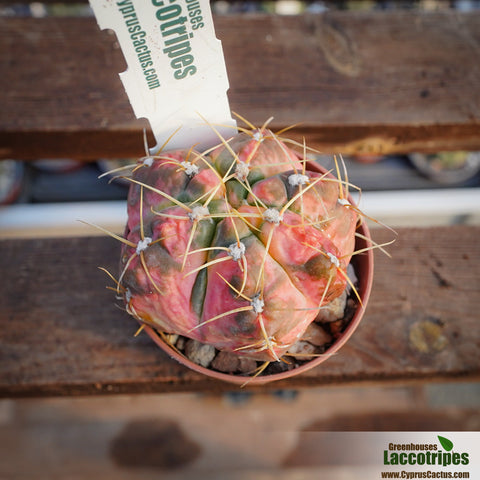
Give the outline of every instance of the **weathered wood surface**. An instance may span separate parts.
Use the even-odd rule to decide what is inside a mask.
[[[191,371],[169,358],[144,334],[134,338],[138,324],[114,305],[114,293],[104,288],[111,281],[95,267],[102,265],[115,272],[120,245],[110,238],[86,238],[1,241],[0,270],[3,279],[0,290],[0,397],[115,393],[231,390],[239,387],[217,382]],[[261,389],[289,388],[353,382],[466,379],[478,379],[480,375],[480,314],[479,227],[458,226],[426,229],[401,229],[396,242],[390,249],[393,259],[377,254],[373,291],[364,319],[350,341],[337,354],[315,369],[291,380],[267,385]],[[387,230],[374,230],[374,238],[380,242],[392,238]]]
[[[232,109],[259,125],[273,114],[273,128],[304,122],[291,133],[296,139],[305,136],[310,144],[326,151],[361,152],[405,152],[415,150],[480,149],[480,12],[462,14],[449,11],[433,13],[411,12],[333,12],[295,16],[243,15],[215,17],[216,32],[223,45],[231,87],[229,94]],[[135,156],[142,153],[142,130],[147,123],[135,119],[117,73],[125,70],[125,62],[112,34],[99,31],[94,18],[0,18],[0,104],[0,158],[68,157],[87,158]]]

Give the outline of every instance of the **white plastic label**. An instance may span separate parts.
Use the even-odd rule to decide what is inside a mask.
[[[209,123],[213,124],[223,137],[228,138],[236,133],[236,124],[231,115],[227,97],[228,81],[221,43],[215,36],[209,0],[89,0],[100,28],[114,30],[128,66],[120,76],[136,117],[148,119],[158,145],[152,151],[158,150],[177,129],[181,127],[168,143],[166,149],[189,148],[194,144],[200,151],[221,142]]]

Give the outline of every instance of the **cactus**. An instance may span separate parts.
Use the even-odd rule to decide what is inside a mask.
[[[337,179],[307,169],[305,161],[269,130],[263,128],[243,131],[210,152],[201,154],[191,150],[167,152],[140,160],[133,172],[128,200],[128,220],[122,249],[120,284],[128,312],[139,320],[165,333],[178,334],[213,346],[217,349],[264,361],[278,361],[302,336],[323,306],[342,294],[348,282],[346,270],[354,249],[357,214],[345,198],[345,190]]]
[[[326,306],[345,294],[347,287],[360,299],[346,270],[354,253],[356,229],[362,214],[348,199],[348,178],[342,180],[337,163],[337,177],[309,169],[305,146],[284,139],[268,130],[266,124],[260,128],[243,129],[229,140],[220,137],[219,145],[203,153],[193,150],[162,151],[154,156],[148,155],[138,161],[128,179],[131,184],[128,197],[128,220],[123,238],[113,235],[122,242],[120,273],[116,289],[124,301],[126,310],[143,325],[151,326],[167,340],[181,336],[213,347],[219,351],[265,363],[277,362],[290,352],[298,352],[298,346],[306,336],[312,336],[310,326]],[[296,153],[291,146],[302,147],[302,153]]]

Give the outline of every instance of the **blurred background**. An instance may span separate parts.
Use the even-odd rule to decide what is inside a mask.
[[[321,478],[340,479],[360,478],[356,467],[345,463],[345,452],[356,445],[336,444],[321,432],[344,431],[414,430],[447,431],[480,430],[480,383],[437,383],[433,381],[426,384],[387,384],[383,386],[342,386],[254,393],[233,388],[231,392],[219,394],[157,394],[40,399],[0,400],[0,479],[46,478],[85,478],[90,474],[106,479],[194,478],[283,479]],[[134,163],[135,159],[90,159],[86,162],[68,159],[0,160],[0,238],[84,235],[94,235],[98,232],[76,221],[81,217],[115,232],[122,232],[126,218],[125,205],[128,185],[110,175],[100,176],[113,169]],[[362,188],[361,206],[372,216],[392,227],[469,224],[480,224],[480,153],[460,151],[424,154],[347,156],[345,160],[351,182]],[[288,15],[303,12],[320,12],[331,9],[456,9],[460,11],[480,10],[480,1],[468,0],[446,1],[335,1],[298,2],[284,0],[276,2],[213,2],[214,12],[222,14],[249,11],[265,11]],[[11,4],[0,6],[0,16],[92,15],[87,4],[32,3],[28,6]],[[332,157],[317,157],[327,168]]]
[[[36,235],[90,235],[96,232],[77,222],[80,215],[117,232],[122,232],[126,216],[124,206],[128,185],[107,175],[99,180],[99,176],[118,167],[135,163],[135,159],[89,159],[85,162],[69,159],[41,159],[25,162],[20,159],[11,159],[0,162],[0,205],[12,205],[0,210],[0,238]],[[453,152],[437,152],[426,155],[413,152],[406,155],[380,155],[367,152],[361,155],[344,157],[351,181],[365,192],[361,206],[375,218],[392,226],[467,224],[478,224],[480,204],[480,152],[457,151]],[[450,10],[465,12],[480,10],[480,0],[408,0],[322,1],[306,2],[293,0],[232,2],[219,0],[212,3],[213,12],[220,15],[262,12],[290,15],[339,10],[364,10],[433,11]],[[17,4],[8,2],[0,8],[0,16],[92,16],[88,3],[47,3]],[[331,157],[318,158],[326,166],[331,165]]]

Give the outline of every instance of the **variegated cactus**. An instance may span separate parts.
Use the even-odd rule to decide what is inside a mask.
[[[140,160],[133,171],[128,199],[128,221],[122,247],[121,268],[118,290],[123,296],[127,311],[140,321],[164,333],[177,334],[214,346],[218,350],[263,361],[278,361],[303,335],[322,307],[342,294],[349,282],[346,271],[354,250],[358,211],[346,199],[346,183],[330,175],[309,170],[305,155],[295,153],[285,142],[265,128],[243,131],[210,151],[202,153],[191,150],[163,152]]]

